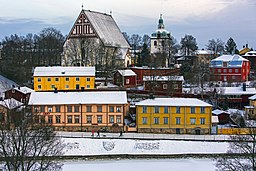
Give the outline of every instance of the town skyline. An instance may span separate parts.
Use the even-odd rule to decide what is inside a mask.
[[[252,35],[256,35],[256,13],[254,9],[256,4],[253,0],[219,0],[215,1],[209,0],[200,0],[196,2],[189,0],[183,0],[179,1],[173,0],[153,0],[145,1],[143,0],[138,2],[133,0],[129,1],[124,0],[122,3],[116,0],[105,1],[101,0],[94,1],[90,0],[79,0],[75,3],[67,0],[63,1],[44,1],[40,0],[33,2],[27,0],[19,1],[15,0],[11,7],[7,1],[0,0],[2,7],[0,11],[0,29],[1,27],[0,39],[12,34],[25,35],[29,33],[36,34],[46,27],[53,27],[61,31],[63,35],[67,35],[72,27],[83,6],[83,9],[88,10],[96,11],[109,14],[111,13],[122,32],[127,32],[129,35],[134,34],[138,34],[142,35],[146,34],[150,36],[157,28],[158,21],[160,14],[163,14],[164,23],[166,28],[179,43],[186,33],[196,37],[199,49],[204,48],[208,40],[220,38],[225,42],[231,37],[236,41],[238,50],[244,45],[249,43],[249,47],[256,48],[256,41]]]

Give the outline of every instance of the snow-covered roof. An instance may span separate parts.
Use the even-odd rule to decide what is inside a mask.
[[[228,114],[230,113],[227,112],[222,110],[216,109],[217,110],[213,110],[212,113],[212,114],[219,115],[223,113]]]
[[[195,54],[196,53],[198,55],[210,55],[214,54],[214,52],[210,50],[196,50]]]
[[[248,57],[252,56],[256,57],[256,51],[248,51],[250,52],[246,52],[245,55],[242,56]]]
[[[34,90],[28,87],[24,86],[22,87],[15,87],[14,89],[24,94],[27,94],[33,92]]]
[[[10,89],[15,86],[17,86],[17,84],[13,81],[1,75],[0,76],[0,92],[3,92]]]
[[[249,96],[249,100],[256,100],[256,94],[250,97]]]
[[[223,55],[212,60],[213,61],[221,61],[225,62],[236,61],[248,61],[248,60],[240,56],[240,55],[235,54],[233,55]]]
[[[143,76],[143,81],[154,81],[152,80],[157,81],[184,81],[184,77],[182,76]]]
[[[212,116],[212,123],[219,123],[219,121],[218,116]]]
[[[95,30],[97,34],[105,45],[118,46],[127,48],[131,48],[130,47],[128,43],[121,32],[111,15],[106,14],[98,12],[96,12],[88,10],[84,10],[81,12],[84,12],[90,22]]]
[[[95,76],[95,67],[69,67],[55,66],[53,67],[36,67],[34,71],[34,76]]]
[[[52,105],[73,104],[126,104],[127,102],[127,98],[126,91],[87,91],[85,92],[56,92],[58,93],[50,92],[32,92],[29,101],[28,105]]]
[[[194,106],[202,106],[209,107],[213,106],[205,102],[195,98],[156,98],[154,99],[150,99],[144,100],[140,102],[136,103],[136,106],[189,106],[187,107]]]
[[[242,87],[222,87],[220,88],[224,90],[223,91],[222,94],[225,95],[251,95],[256,94],[256,89],[252,87],[246,87],[246,92],[245,90],[244,92]]]
[[[135,74],[132,70],[128,69],[126,70],[118,70],[119,73],[123,76],[136,76],[136,72]]]
[[[12,99],[6,99],[2,101],[0,101],[0,105],[5,107],[6,108],[10,109],[14,109],[18,107],[23,105],[24,104],[20,102],[15,99],[11,98]]]

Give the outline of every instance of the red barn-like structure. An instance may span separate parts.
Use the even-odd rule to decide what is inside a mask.
[[[132,70],[128,69],[126,70],[118,70],[114,75],[114,84],[127,88],[132,87],[136,87],[137,83],[137,76]]]

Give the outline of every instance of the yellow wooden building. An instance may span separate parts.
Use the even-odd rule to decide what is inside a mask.
[[[37,67],[35,68],[33,78],[34,76],[34,90],[37,91],[46,91],[63,90],[65,91],[70,90],[74,90],[78,91],[79,90],[94,89],[95,87],[95,67],[64,67],[57,66],[53,67]]]
[[[32,112],[37,116],[37,122],[45,122],[50,124],[58,130],[65,130],[74,131],[78,130],[85,131],[95,131],[99,130],[114,131],[119,131],[124,129],[124,118],[128,111],[128,107],[126,91],[84,91],[80,92],[32,92],[30,97],[29,104],[32,108]]]
[[[245,112],[246,118],[250,119],[254,119],[255,121],[256,117],[256,95],[252,95],[254,96],[249,97],[249,106],[245,106]]]
[[[212,106],[209,104],[197,99],[193,98],[157,98],[153,99],[148,99],[140,102],[136,104],[136,110],[137,132],[160,132],[182,134],[210,134],[212,125],[211,119],[212,113]]]

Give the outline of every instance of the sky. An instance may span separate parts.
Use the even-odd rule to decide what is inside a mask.
[[[165,27],[179,43],[184,34],[188,34],[194,36],[200,49],[204,48],[209,39],[222,39],[225,43],[231,36],[236,42],[240,50],[247,42],[251,48],[256,49],[256,0],[164,0],[74,0],[14,0],[8,1],[4,0],[0,0],[0,40],[12,34],[25,35],[29,33],[37,34],[44,28],[49,27],[53,27],[61,31],[63,35],[67,35],[72,27],[81,10],[83,4],[83,9],[95,11],[110,14],[110,10],[121,31],[130,34],[151,35],[157,28],[158,20],[161,13],[163,16]]]

